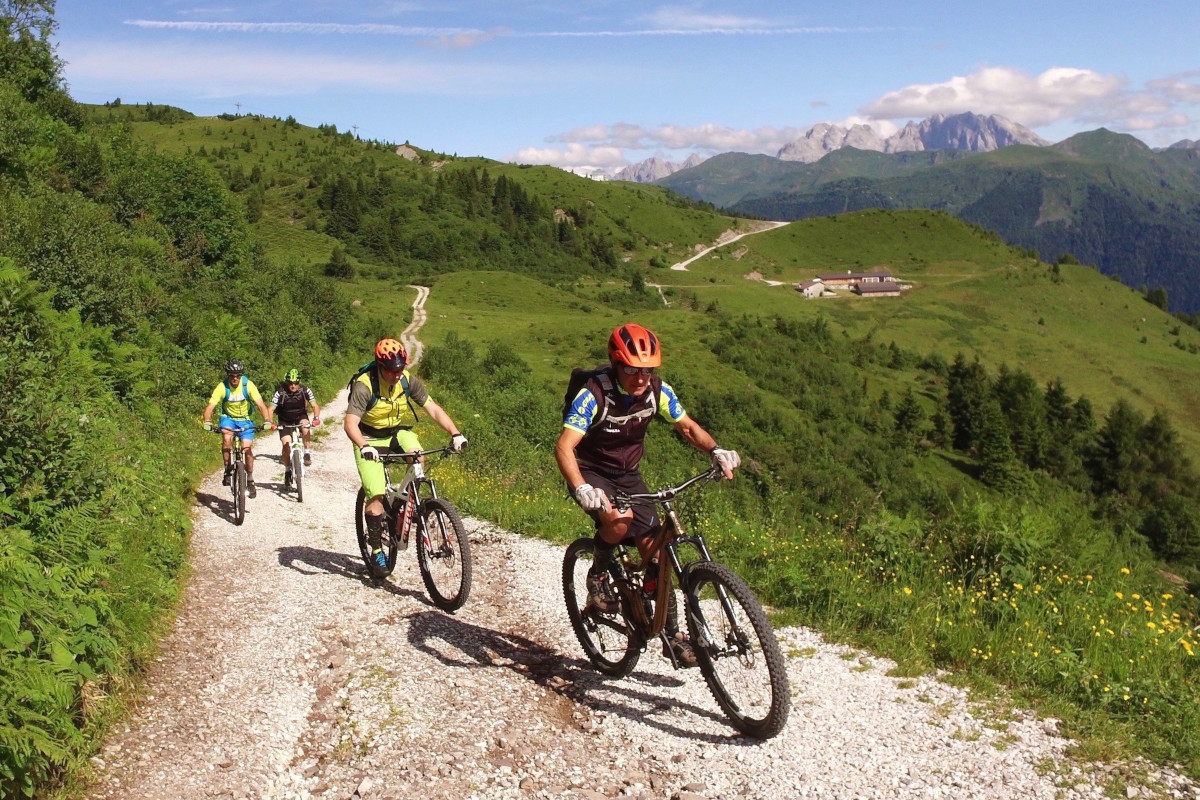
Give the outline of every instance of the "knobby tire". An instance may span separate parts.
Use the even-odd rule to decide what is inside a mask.
[[[789,713],[790,697],[786,665],[772,627],[759,602],[744,581],[726,566],[712,561],[694,564],[688,571],[685,590],[689,631],[701,670],[713,696],[735,728],[757,739],[771,739],[783,729]],[[734,612],[733,619],[721,599],[722,588]]]
[[[572,627],[586,655],[599,672],[614,677],[625,677],[636,667],[642,651],[643,642],[623,613],[605,614],[586,608],[587,598],[586,577],[594,556],[594,542],[591,537],[579,538],[567,548],[564,558],[562,581],[565,604]]]
[[[385,513],[384,517],[385,529],[382,536],[382,545],[387,557],[387,566],[385,574],[376,577],[372,571],[371,550],[367,536],[365,517],[366,494],[364,489],[360,488],[356,497],[355,512],[356,533],[362,559],[367,569],[367,575],[379,579],[387,578],[394,570],[399,550],[395,535],[392,511],[388,507],[385,499]]]
[[[245,519],[247,487],[247,476],[245,466],[243,462],[239,461],[236,466],[234,472],[234,483],[233,487],[234,503],[234,521],[236,525],[242,525]]]
[[[429,498],[422,503],[419,510],[420,520],[424,533],[416,531],[418,564],[425,586],[434,604],[444,611],[454,612],[464,604],[470,592],[472,577],[472,563],[469,541],[459,514],[452,504],[445,500]]]
[[[297,496],[297,501],[303,503],[304,499],[303,490],[303,457],[294,444],[291,448],[290,458],[292,462],[292,475],[293,483]]]

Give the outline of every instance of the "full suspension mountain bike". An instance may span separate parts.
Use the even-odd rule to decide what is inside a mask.
[[[622,511],[638,503],[653,503],[662,509],[662,521],[644,562],[636,564],[637,548],[618,545],[605,576],[620,605],[619,611],[605,614],[587,603],[586,577],[594,556],[594,539],[590,536],[578,539],[567,548],[563,568],[564,597],[572,627],[589,660],[601,673],[622,678],[633,670],[648,643],[660,637],[666,645],[665,628],[669,594],[677,580],[685,599],[684,608],[691,640],[699,666],[713,696],[735,728],[758,739],[768,739],[780,733],[789,715],[790,697],[786,664],[767,616],[748,585],[728,567],[713,561],[701,533],[686,534],[672,505],[674,499],[689,488],[722,476],[716,466],[677,485],[650,494],[618,495],[611,500]],[[689,545],[696,557],[682,562],[679,548]],[[672,653],[673,666],[680,666]]]
[[[387,557],[387,576],[394,570],[399,551],[407,549],[411,538],[416,537],[418,565],[426,588],[434,604],[448,612],[455,611],[465,603],[471,587],[472,567],[469,541],[458,512],[450,502],[438,496],[435,482],[427,474],[421,456],[437,455],[446,458],[455,451],[448,447],[405,453],[379,453],[379,459],[385,470],[387,489],[384,496],[385,528],[382,544]],[[360,487],[355,506],[356,531],[361,555],[370,570],[372,552],[367,537],[365,517],[366,492]],[[408,468],[398,483],[394,479],[394,467],[407,462]]]
[[[245,518],[248,478],[244,454],[244,444],[237,432],[233,430],[231,458],[232,467],[230,485],[234,506],[234,525],[242,525]],[[211,432],[220,435],[232,429],[213,428]],[[256,433],[268,429],[266,425],[258,425],[253,428]]]

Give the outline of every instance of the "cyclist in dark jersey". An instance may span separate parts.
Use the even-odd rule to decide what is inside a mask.
[[[311,389],[300,382],[299,370],[292,368],[286,374],[283,382],[278,385],[272,398],[269,409],[270,414],[278,414],[279,422],[278,432],[282,445],[282,461],[285,466],[284,485],[289,488],[292,482],[291,459],[292,430],[287,426],[298,426],[302,422],[308,420],[308,407],[312,407],[311,427],[320,426],[320,407]],[[309,426],[300,426],[299,431],[304,443],[304,466],[311,466],[311,435]]]
[[[644,557],[659,524],[654,507],[640,505],[621,513],[608,500],[615,492],[644,493],[650,492],[637,469],[644,454],[644,439],[650,420],[661,414],[693,446],[706,453],[723,469],[726,479],[731,479],[741,460],[735,451],[721,449],[710,435],[686,413],[671,387],[654,372],[663,363],[659,341],[655,334],[640,325],[629,323],[615,328],[608,342],[610,365],[589,379],[571,402],[555,451],[556,459],[573,497],[596,525],[595,557],[587,579],[588,604],[605,613],[615,612],[620,606],[603,577],[615,546],[632,539]],[[685,634],[679,631],[675,598],[672,592],[666,626],[669,641],[678,661],[688,667],[696,664],[695,655]]]

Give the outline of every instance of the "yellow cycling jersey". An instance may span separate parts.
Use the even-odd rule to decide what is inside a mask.
[[[371,374],[369,370],[357,378],[352,386],[346,413],[360,416],[360,428],[370,435],[389,433],[401,428],[411,428],[417,421],[409,399],[417,406],[424,407],[429,398],[428,393],[420,379],[412,377],[405,370],[403,379],[388,387],[380,382],[378,399],[374,399],[374,393],[371,383]],[[409,391],[406,399],[405,385]]]
[[[227,387],[225,380],[218,384],[210,395],[209,404],[220,407],[220,414],[234,420],[249,420],[251,413],[251,402],[261,403],[262,399],[258,389],[253,382],[244,376],[235,387]]]

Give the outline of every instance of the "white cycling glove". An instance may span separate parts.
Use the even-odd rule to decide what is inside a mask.
[[[379,455],[377,449],[370,445],[360,448],[360,454],[362,459],[368,461],[376,461]]]
[[[584,511],[591,512],[600,512],[609,511],[611,507],[608,498],[603,490],[585,483],[576,488],[573,493],[576,500]]]
[[[456,452],[460,452],[467,447],[468,439],[460,433],[452,436],[451,447],[452,451]]]
[[[740,457],[736,451],[715,448],[711,453],[712,460],[714,464],[719,466],[724,470],[731,472],[739,467],[741,462]]]

